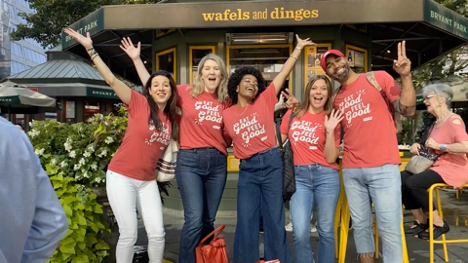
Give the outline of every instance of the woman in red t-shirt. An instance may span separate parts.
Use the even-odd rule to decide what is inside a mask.
[[[129,115],[128,120],[128,126],[122,144],[109,164],[106,176],[106,186],[109,202],[118,224],[120,234],[116,252],[117,262],[131,262],[133,257],[133,247],[137,239],[138,225],[136,211],[136,203],[139,198],[148,239],[148,254],[151,262],[162,263],[165,244],[165,234],[161,199],[155,175],[157,162],[172,138],[177,139],[178,127],[176,120],[176,111],[177,95],[175,82],[169,73],[165,71],[157,71],[148,78],[142,95],[132,90],[125,84],[115,77],[93,48],[89,32],[86,38],[72,29],[65,29],[65,32],[85,47],[99,72],[116,93],[119,98],[127,105]]]
[[[227,92],[227,81],[228,75],[225,64],[219,56],[212,54],[208,54],[200,61],[193,85],[178,85],[177,90],[178,98],[177,105],[181,111],[179,140],[180,148],[177,159],[176,176],[178,186],[183,204],[185,221],[181,234],[179,252],[179,262],[190,263],[195,263],[195,248],[201,239],[213,231],[215,218],[225,186],[227,174],[227,149],[228,143],[224,140],[223,131],[222,112],[229,104]],[[122,48],[134,62],[136,69],[143,84],[150,75],[140,58],[140,44],[135,47],[129,38],[122,40]]]
[[[343,118],[342,112],[334,112],[332,99],[333,93],[330,81],[325,75],[316,75],[308,82],[301,107],[295,110],[291,121],[292,110],[288,111],[282,120],[281,133],[283,143],[288,138],[293,152],[294,168],[295,173],[296,191],[292,196],[290,203],[290,209],[293,228],[294,244],[297,259],[304,263],[314,263],[314,257],[310,244],[310,219],[315,204],[317,208],[317,230],[319,234],[319,244],[318,263],[334,262],[335,248],[334,227],[335,211],[340,191],[340,179],[338,171],[339,167],[336,161],[339,154],[340,136],[340,122]]]
[[[297,46],[269,87],[265,87],[265,81],[261,73],[257,68],[245,67],[238,68],[230,77],[228,85],[228,94],[234,104],[223,112],[224,123],[227,135],[233,140],[234,154],[240,161],[237,201],[237,222],[234,246],[234,263],[251,263],[259,260],[259,223],[260,210],[263,217],[263,223],[265,238],[265,260],[271,260],[278,259],[283,263],[291,262],[284,226],[284,212],[282,190],[283,173],[281,155],[276,146],[274,119],[274,109],[277,102],[277,95],[294,66],[304,47],[315,44],[308,39],[304,40],[297,37]]]

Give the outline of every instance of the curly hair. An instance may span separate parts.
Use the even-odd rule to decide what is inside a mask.
[[[266,88],[266,82],[261,72],[256,68],[248,66],[244,66],[235,70],[235,72],[231,74],[231,75],[228,81],[228,94],[231,100],[233,105],[238,103],[238,96],[237,87],[240,83],[242,79],[245,75],[252,75],[257,78],[258,89],[257,98]]]

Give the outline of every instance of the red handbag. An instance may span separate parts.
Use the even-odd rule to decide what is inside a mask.
[[[281,262],[277,259],[278,260],[266,261],[266,262],[263,260],[256,262],[259,263],[279,263]]]
[[[224,237],[218,237],[221,233],[225,227],[225,225],[221,225],[211,233],[202,240],[201,240],[195,250],[196,256],[196,263],[229,263],[228,255]],[[202,244],[213,235],[214,236],[213,240],[208,244],[204,245]]]

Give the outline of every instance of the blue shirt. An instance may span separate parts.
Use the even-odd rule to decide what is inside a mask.
[[[42,263],[48,260],[67,231],[68,223],[66,216],[49,179],[42,167],[26,134],[8,121],[0,116],[0,263],[7,263]]]

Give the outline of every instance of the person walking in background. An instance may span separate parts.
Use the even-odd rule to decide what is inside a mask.
[[[10,263],[29,262],[47,262],[68,230],[68,220],[49,179],[42,167],[32,145],[24,132],[20,130],[4,118],[0,117],[0,227],[0,262]]]
[[[372,217],[371,202],[374,206],[379,230],[383,246],[383,259],[385,263],[402,263],[403,257],[402,237],[400,224],[402,219],[401,182],[399,166],[401,162],[400,158],[394,120],[389,108],[393,107],[398,113],[404,116],[414,115],[416,100],[411,74],[411,62],[406,56],[405,42],[398,44],[398,59],[394,61],[393,69],[401,76],[402,90],[390,74],[383,71],[375,71],[369,75],[356,73],[352,70],[346,57],[339,50],[330,50],[321,55],[321,66],[328,76],[342,85],[336,93],[334,108],[343,112],[345,117],[341,123],[344,133],[343,141],[344,145],[342,164],[343,181],[347,197],[354,230],[354,235],[358,256],[361,263],[374,262],[375,249],[372,231]]]
[[[227,147],[231,142],[225,140],[223,133],[223,121],[222,112],[230,103],[227,93],[227,81],[228,75],[225,64],[221,58],[214,54],[208,54],[200,60],[193,85],[177,85],[177,92],[179,99],[177,105],[181,111],[179,140],[180,148],[177,158],[176,177],[184,210],[184,224],[181,234],[179,252],[179,262],[188,263],[195,263],[195,248],[202,239],[214,230],[214,222],[224,189],[227,176]],[[145,66],[140,57],[140,42],[136,48],[128,37],[122,41],[121,47],[133,61],[142,83],[146,82],[149,76]]]
[[[165,234],[161,198],[155,175],[158,160],[172,139],[177,140],[178,130],[177,114],[176,110],[177,98],[176,85],[171,75],[165,71],[158,71],[148,77],[144,85],[143,95],[138,93],[116,78],[94,49],[92,41],[88,32],[86,38],[72,29],[65,29],[65,32],[82,45],[86,49],[97,69],[104,79],[113,89],[117,95],[128,108],[128,126],[121,145],[109,165],[106,176],[106,187],[110,205],[118,223],[120,235],[116,251],[116,257],[117,263],[132,263],[134,252],[134,245],[137,241],[138,227],[136,208],[137,196],[141,206],[142,215],[148,237],[148,255],[151,263],[162,263],[165,245]]]

